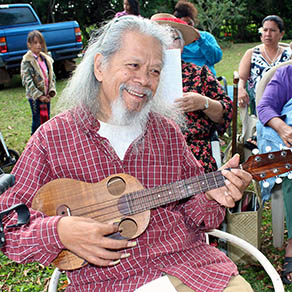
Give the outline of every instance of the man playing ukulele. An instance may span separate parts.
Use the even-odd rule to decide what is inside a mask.
[[[171,34],[168,29],[142,17],[126,16],[110,21],[91,41],[83,59],[59,100],[60,108],[65,110],[40,127],[32,137],[13,171],[17,183],[0,197],[1,210],[19,202],[32,206],[53,204],[54,199],[49,197],[43,202],[36,198],[37,191],[44,185],[61,178],[65,178],[94,185],[115,174],[128,174],[136,178],[145,189],[150,190],[155,187],[202,175],[202,169],[188,148],[176,122],[180,122],[180,115],[171,107],[164,104],[158,89],[163,63],[164,50],[171,41]],[[112,215],[110,210],[100,217],[90,215],[95,206],[87,203],[88,197],[103,196],[104,202],[96,208],[102,211],[117,202],[128,208],[121,200],[115,200],[104,190],[95,195],[90,188],[80,192],[79,198],[73,202],[74,208],[69,203],[61,204],[53,216],[31,208],[31,223],[18,229],[6,229],[7,243],[2,252],[15,261],[22,263],[37,261],[45,265],[51,264],[65,249],[82,258],[83,266],[66,272],[70,282],[67,291],[133,291],[155,279],[166,279],[175,291],[252,291],[251,287],[238,273],[236,266],[219,250],[206,244],[204,232],[219,226],[225,216],[225,207],[232,207],[242,196],[244,190],[251,181],[251,174],[239,169],[223,170],[222,175],[226,178],[224,186],[203,192],[199,186],[197,190],[189,189],[187,184],[182,185],[183,192],[195,196],[154,207],[150,212],[149,223],[145,231],[133,239],[116,239],[109,235],[123,233],[127,227],[120,224],[123,220],[108,220],[103,217]],[[56,199],[61,201],[63,196],[68,198],[75,187],[61,185]],[[236,168],[240,162],[237,154],[224,166]],[[137,198],[136,205],[143,207],[145,198]],[[13,224],[15,218],[9,218],[5,225]],[[113,192],[110,187],[114,182],[107,183],[109,193]],[[163,190],[155,198],[166,194]],[[173,196],[171,190],[167,190],[167,195]]]

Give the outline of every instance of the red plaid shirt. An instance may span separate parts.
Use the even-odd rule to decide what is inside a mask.
[[[14,204],[22,202],[29,206],[37,190],[46,183],[57,178],[70,178],[92,183],[96,183],[113,174],[120,173],[127,173],[137,178],[147,188],[169,183],[199,174],[202,170],[185,143],[184,138],[176,125],[164,118],[151,113],[146,130],[140,138],[136,139],[128,149],[123,160],[119,158],[107,140],[98,134],[99,122],[86,112],[80,109],[74,111],[66,112],[52,119],[39,129],[32,137],[13,171],[16,177],[16,184],[0,197],[1,211]],[[126,251],[132,254],[115,266],[102,268],[89,264],[82,268],[67,273],[71,283],[67,291],[133,291],[144,284],[161,276],[165,273],[176,276],[197,292],[204,291],[222,291],[227,285],[231,276],[237,274],[236,266],[219,250],[205,243],[204,230],[217,227],[224,218],[225,210],[213,201],[208,201],[203,193],[186,200],[173,203],[151,210],[151,218],[148,228],[137,240],[137,246]],[[6,229],[7,244],[3,250],[12,260],[23,263],[36,261],[48,266],[63,248],[57,232],[57,224],[60,217],[48,217],[40,212],[31,209],[31,221],[29,225],[16,229]],[[4,224],[15,222],[14,218]]]

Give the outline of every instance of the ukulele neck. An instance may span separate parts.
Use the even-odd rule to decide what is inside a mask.
[[[125,215],[132,215],[161,206],[165,205],[169,203],[190,197],[194,195],[224,186],[225,179],[220,170],[187,179],[164,185],[149,189],[145,189],[140,191],[129,193],[123,196],[119,200],[119,204]]]

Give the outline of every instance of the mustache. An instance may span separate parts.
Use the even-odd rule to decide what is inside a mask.
[[[153,96],[153,92],[149,88],[145,88],[136,86],[128,85],[124,83],[122,83],[120,87],[120,93],[121,95],[123,90],[128,90],[136,92],[140,94],[141,94],[145,95],[147,99],[151,100]]]

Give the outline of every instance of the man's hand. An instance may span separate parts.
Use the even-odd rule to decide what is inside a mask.
[[[107,266],[119,263],[120,259],[128,257],[129,253],[124,253],[118,252],[118,250],[135,246],[137,242],[130,242],[126,240],[117,240],[106,237],[107,235],[118,232],[118,226],[110,224],[101,223],[89,218],[70,216],[60,218],[57,229],[59,237],[65,248],[71,251],[91,263],[100,266]]]
[[[248,172],[239,169],[235,169],[239,164],[239,154],[236,154],[223,166],[219,169],[222,169],[222,174],[226,177],[225,184],[223,187],[205,192],[208,199],[217,201],[220,204],[226,207],[234,207],[236,201],[241,199],[244,191],[251,182],[252,176]],[[227,168],[234,168],[230,170],[223,170]]]

